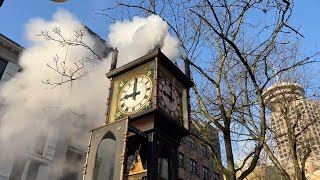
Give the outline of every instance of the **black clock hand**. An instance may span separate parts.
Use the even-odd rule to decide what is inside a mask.
[[[134,84],[133,93],[133,97],[132,95],[133,100],[136,100],[136,97],[137,93],[136,95],[137,91],[136,93],[137,89],[137,79],[135,76],[134,80]],[[139,93],[140,93],[140,92],[139,91]]]
[[[163,91],[164,96],[166,96],[169,100],[171,104],[174,100],[171,93],[171,95],[170,95],[165,91]]]
[[[140,91],[136,92],[135,94],[134,93],[130,94],[126,94],[124,97],[125,99],[129,99],[127,98],[132,97],[133,99],[134,95],[136,96],[136,95],[140,95]],[[134,98],[134,100],[135,100],[135,99]]]
[[[132,94],[128,94],[124,96],[125,99],[129,99],[127,98],[132,97],[133,100],[136,100],[136,96],[139,95],[140,95],[140,91],[137,92],[137,78],[135,78],[134,81],[134,85]]]

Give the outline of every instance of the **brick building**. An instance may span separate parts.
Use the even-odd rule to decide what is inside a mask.
[[[214,165],[214,160],[209,149],[203,142],[201,138],[200,132],[193,126],[190,127],[191,135],[183,138],[180,146],[178,150],[178,164],[179,166],[178,171],[178,175],[179,179],[184,180],[218,180],[223,179],[223,175],[218,171]],[[215,151],[221,160],[221,156],[220,147],[218,133],[214,128],[210,128],[210,140],[214,143],[214,147],[216,147]]]

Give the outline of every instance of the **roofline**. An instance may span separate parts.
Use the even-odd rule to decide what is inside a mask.
[[[0,37],[5,40],[7,41],[11,44],[15,46],[20,50],[23,50],[25,48],[19,44],[6,36],[1,33],[0,32]]]

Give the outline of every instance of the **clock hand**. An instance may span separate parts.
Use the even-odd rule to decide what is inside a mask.
[[[139,95],[140,95],[140,91],[137,92],[137,78],[134,79],[134,83],[133,92],[131,94],[127,94],[123,97],[126,99],[129,99],[127,98],[132,97],[133,100],[136,100],[136,96]]]
[[[124,99],[128,99],[128,98],[133,96],[133,94],[128,95],[130,94],[126,94],[124,97]]]
[[[134,84],[133,93],[133,97],[132,95],[133,100],[136,100],[136,94],[137,96],[139,92],[140,95],[140,90],[138,93],[137,90],[137,79],[135,76],[134,80]]]
[[[136,92],[135,94],[134,93],[130,94],[126,94],[124,97],[124,99],[129,99],[127,98],[132,97],[133,99],[134,95],[136,96],[136,95],[140,95],[140,91]],[[135,100],[135,99],[134,98],[134,100]]]
[[[172,93],[170,96],[166,91],[163,91],[164,96],[166,96],[169,100],[171,104],[174,100],[172,97]]]

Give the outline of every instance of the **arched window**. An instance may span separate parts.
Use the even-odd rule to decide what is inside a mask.
[[[93,180],[113,180],[114,164],[116,149],[116,139],[113,133],[109,132],[107,132],[100,143],[98,149],[95,163],[93,176]]]

